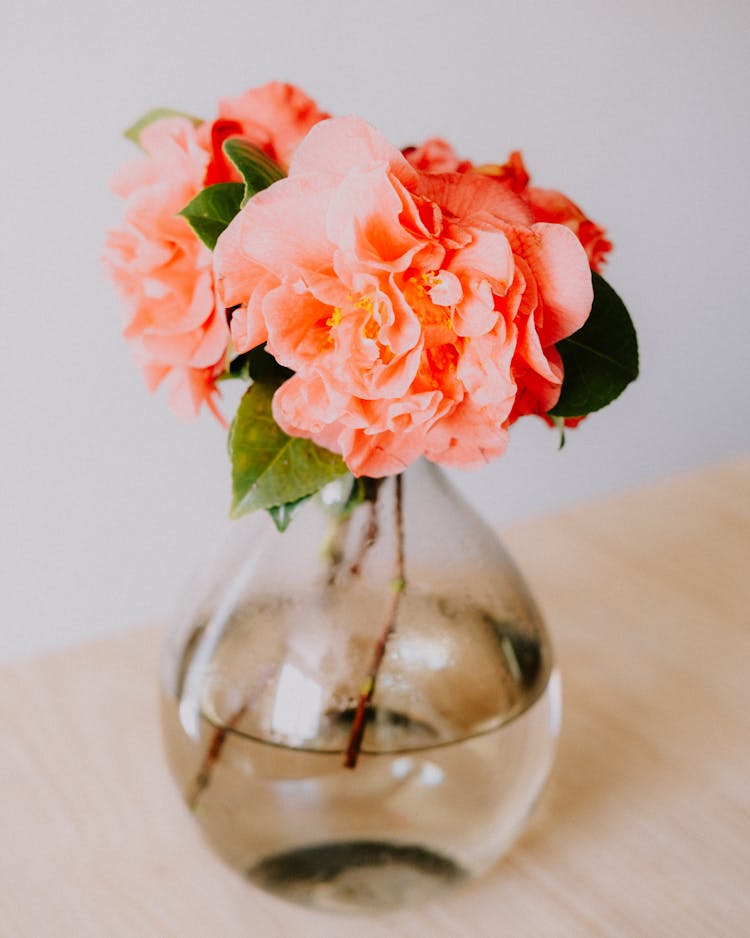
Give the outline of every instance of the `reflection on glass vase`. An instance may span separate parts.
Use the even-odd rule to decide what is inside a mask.
[[[252,515],[234,523],[223,551],[169,639],[163,658],[163,725],[169,764],[187,803],[212,848],[254,883],[288,899],[334,910],[383,909],[418,901],[486,870],[507,850],[528,816],[551,768],[559,722],[559,691],[548,638],[532,599],[500,542],[434,466],[422,460],[400,476],[364,486],[365,499],[352,508],[352,479],[346,476],[300,507],[288,530],[279,534],[267,514]]]

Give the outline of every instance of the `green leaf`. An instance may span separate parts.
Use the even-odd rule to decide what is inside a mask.
[[[359,505],[366,501],[374,501],[377,495],[377,491],[382,480],[365,477],[350,477],[349,482],[349,489],[346,498],[343,502],[335,502],[325,506],[327,511],[331,512],[339,522],[348,519]],[[296,501],[268,509],[268,512],[271,516],[279,531],[285,531],[297,511],[312,496],[306,496]]]
[[[229,448],[232,465],[233,496],[231,515],[234,519],[251,511],[288,505],[316,492],[325,485],[349,471],[339,456],[303,438],[291,437],[282,431],[273,418],[271,404],[275,388],[261,383],[254,383],[243,396],[229,434]]]
[[[286,176],[281,167],[256,146],[241,137],[230,137],[224,141],[223,146],[224,153],[241,175],[245,184],[245,191],[242,203],[243,207],[251,197]]]
[[[235,357],[229,365],[229,376],[246,380],[251,379],[275,387],[279,386],[295,373],[291,370],[280,365],[272,355],[266,351],[266,346],[263,344]]]
[[[204,122],[200,118],[172,109],[160,107],[150,110],[140,118],[123,133],[125,137],[140,146],[140,136],[143,130],[151,124],[161,119],[173,117],[182,117],[192,122],[195,127]]]
[[[186,218],[197,235],[206,246],[213,250],[218,238],[239,211],[244,193],[244,186],[240,183],[228,182],[209,186],[196,195],[178,214]]]
[[[295,501],[267,509],[279,532],[283,533],[288,527],[299,508],[309,500],[311,496],[306,496]]]
[[[556,344],[564,365],[564,378],[559,402],[548,412],[551,417],[578,417],[600,409],[618,397],[625,387],[637,377],[639,369],[637,339],[634,327],[624,303],[608,283],[598,274],[592,273],[594,297],[591,313],[584,325],[574,335]]]

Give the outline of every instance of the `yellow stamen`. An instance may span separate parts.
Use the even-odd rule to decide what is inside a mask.
[[[413,276],[407,279],[407,283],[411,285],[414,289],[418,296],[423,297],[426,293],[423,283],[422,278],[425,276],[423,275],[419,279]]]
[[[363,335],[369,339],[376,339],[379,333],[380,326],[371,316],[367,321],[363,329]]]
[[[442,282],[438,276],[436,271],[427,271],[422,273],[420,279],[423,285],[428,289],[441,284]]]
[[[355,307],[366,311],[372,313],[374,306],[374,301],[372,297],[368,296],[361,296],[354,304]]]
[[[338,326],[342,319],[342,311],[340,307],[334,307],[334,311],[332,315],[326,320],[326,325],[332,328]]]
[[[506,170],[505,166],[498,164],[484,164],[480,166],[474,167],[474,172],[476,172],[484,175],[495,176],[503,176]]]

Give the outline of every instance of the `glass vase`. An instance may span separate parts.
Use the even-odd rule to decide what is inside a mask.
[[[422,460],[397,477],[367,484],[344,477],[301,506],[284,534],[264,512],[235,521],[223,549],[194,591],[167,643],[162,666],[163,727],[168,761],[180,790],[209,844],[230,864],[258,886],[291,900],[340,911],[388,909],[421,900],[490,868],[517,837],[541,790],[552,765],[560,714],[559,687],[548,638],[534,602],[502,544],[435,466]]]

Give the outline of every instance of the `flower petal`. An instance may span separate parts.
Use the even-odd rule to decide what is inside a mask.
[[[512,191],[509,186],[485,176],[473,173],[443,173],[439,174],[421,174],[419,181],[419,193],[436,202],[446,211],[468,224],[474,224],[484,216],[512,224],[524,225],[533,223],[533,215],[522,199]]]
[[[318,271],[330,265],[331,251],[326,232],[326,218],[332,192],[330,180],[320,175],[281,179],[252,198],[219,237],[214,254],[214,267],[224,300],[230,305],[240,294],[246,281],[253,283],[257,280],[258,268],[274,273],[281,279],[305,270]],[[242,273],[246,265],[250,273],[246,279]]]
[[[315,125],[300,144],[291,160],[289,176],[305,173],[326,173],[342,177],[353,169],[366,170],[378,165],[385,165],[405,186],[412,187],[416,184],[417,174],[400,152],[376,129],[358,117],[350,116],[325,120]]]
[[[593,289],[587,256],[579,241],[569,229],[558,224],[536,223],[529,229],[514,229],[514,235],[519,251],[527,261],[537,282],[544,305],[543,323],[536,319],[541,343],[545,348],[570,335],[581,327],[588,317],[593,300]]]

